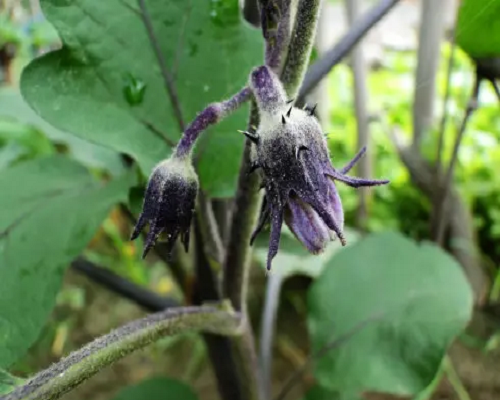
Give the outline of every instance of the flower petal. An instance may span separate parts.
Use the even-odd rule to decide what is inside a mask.
[[[327,243],[335,237],[325,223],[309,204],[305,203],[294,195],[289,201],[288,206],[285,212],[285,221],[298,240],[304,244],[308,251],[314,254],[321,253],[325,248]]]

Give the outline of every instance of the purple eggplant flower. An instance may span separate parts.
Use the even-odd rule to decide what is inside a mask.
[[[183,157],[174,156],[169,159],[161,162],[154,169],[149,179],[144,199],[142,212],[131,236],[131,240],[136,239],[144,228],[147,222],[150,226],[143,252],[143,259],[154,245],[161,233],[166,235],[168,252],[172,250],[175,241],[179,235],[187,253],[188,249],[191,219],[193,215],[198,188],[198,179],[193,167],[189,156]]]
[[[251,243],[270,219],[271,231],[267,264],[270,271],[272,262],[278,251],[282,224],[286,223],[297,238],[310,252],[316,254],[322,252],[328,243],[338,237],[342,245],[347,244],[343,234],[344,216],[341,201],[335,186],[335,181],[340,181],[352,187],[373,186],[387,184],[389,180],[370,180],[347,176],[346,174],[364,154],[365,149],[361,150],[348,165],[340,170],[335,169],[331,163],[327,144],[319,123],[314,115],[314,109],[299,109],[289,105],[279,79],[267,66],[255,68],[250,76],[250,84],[259,108],[261,121],[257,132],[243,132],[256,146],[256,158],[253,169],[261,168],[265,195],[261,216],[251,239]]]

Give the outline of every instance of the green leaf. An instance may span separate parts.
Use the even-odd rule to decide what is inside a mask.
[[[66,146],[68,155],[90,168],[96,168],[105,169],[115,176],[122,174],[124,170],[124,166],[119,154],[115,151],[102,147],[81,139],[67,132],[63,132],[45,121],[32,110],[22,97],[18,91],[12,88],[7,87],[5,88],[0,88],[0,132],[7,132],[7,128],[11,130],[11,135],[19,142],[23,141],[23,146],[31,148],[31,154],[36,146],[37,153],[49,153],[46,149],[42,151],[48,145],[43,143],[40,139],[32,140],[36,137],[43,136],[47,143],[49,138],[52,142]],[[20,135],[18,131],[22,129],[30,134]]]
[[[62,156],[53,156],[23,163],[0,172],[0,186],[4,194],[0,199],[0,367],[7,367],[18,359],[36,339],[54,305],[65,268],[87,245],[114,204],[127,199],[128,189],[135,181],[134,173],[129,173],[106,184],[99,183],[80,165]]]
[[[41,0],[41,6],[46,16],[59,33],[64,45],[62,49],[45,55],[34,61],[24,71],[21,84],[23,94],[32,107],[45,119],[57,127],[94,142],[128,154],[136,159],[147,175],[156,163],[167,156],[180,135],[164,85],[160,70],[138,10],[136,0]],[[238,2],[231,0],[193,2],[184,0],[147,0],[149,12],[153,17],[154,30],[168,67],[174,76],[181,107],[186,124],[211,102],[223,100],[236,92],[246,83],[251,67],[262,62],[262,40],[259,32],[248,27],[239,16]],[[236,131],[246,125],[246,107],[213,129],[198,147],[201,151],[199,170],[201,185],[213,196],[230,196],[234,193],[244,140]]]
[[[322,272],[325,266],[332,256],[342,248],[338,241],[333,242],[327,246],[324,252],[318,255],[314,255],[308,252],[306,248],[298,241],[287,227],[283,225],[279,251],[273,262],[273,273],[278,273],[286,278],[295,275],[304,275],[313,278],[317,278]],[[268,252],[269,235],[260,234],[255,241],[255,255],[261,266],[265,268]],[[359,234],[355,230],[346,228],[344,232],[349,245],[355,243],[359,238]]]
[[[500,17],[500,0],[462,0],[458,15],[456,30],[456,42],[470,57],[500,57]]]
[[[16,377],[3,370],[0,369],[0,395],[6,394],[13,390],[17,385],[21,384],[24,380]]]
[[[314,374],[322,386],[342,393],[385,392],[400,395],[414,395],[425,389],[432,381],[451,342],[466,326],[471,316],[473,303],[472,291],[460,267],[451,257],[434,245],[428,244],[418,245],[398,234],[392,233],[371,235],[334,256],[321,275],[313,284],[308,295],[309,314],[308,321],[313,348],[317,350],[334,339],[346,333],[362,322],[382,314],[380,319],[374,319],[339,347],[317,361]]]
[[[176,380],[162,377],[153,378],[143,381],[136,385],[124,388],[113,400],[141,400],[145,399],[150,400],[197,400],[198,398],[193,389],[181,382]]]

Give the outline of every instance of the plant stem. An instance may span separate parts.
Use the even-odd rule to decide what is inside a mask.
[[[98,266],[82,258],[79,258],[72,262],[71,267],[78,272],[88,277],[93,281],[114,292],[132,301],[146,310],[155,312],[174,307],[179,306],[178,302],[170,298],[163,297],[147,289],[133,283],[107,269]]]
[[[97,339],[45,370],[40,372],[23,385],[18,387],[12,392],[0,398],[2,400],[48,400],[57,399],[105,367],[122,358],[134,351],[144,347],[166,336],[191,331],[203,331],[225,335],[234,335],[239,334],[240,319],[238,314],[215,307],[185,307],[167,310],[130,323],[109,333]]]
[[[304,78],[305,72],[308,65],[315,37],[321,2],[321,0],[299,0],[292,34],[290,43],[290,47],[281,76],[282,82],[289,97],[294,98],[300,87]]]
[[[447,223],[447,214],[446,210],[448,193],[450,188],[454,172],[454,170],[458,157],[458,152],[469,120],[476,108],[479,95],[480,86],[482,79],[481,75],[476,74],[473,91],[468,103],[461,123],[456,136],[453,148],[452,156],[449,163],[442,185],[440,185],[441,199],[436,205],[435,218],[436,223],[435,228],[433,231],[435,240],[439,245],[442,245],[444,241],[444,235]]]
[[[306,95],[327,75],[329,71],[343,59],[367,32],[389,12],[400,0],[382,0],[363,15],[335,45],[332,49],[327,52],[323,57],[312,65],[308,70],[300,89],[300,92],[296,104],[303,104]]]
[[[274,336],[275,324],[281,290],[284,279],[283,275],[275,272],[269,275],[267,285],[266,294],[262,319],[261,337],[260,344],[260,361],[264,390],[264,400],[271,399],[272,367],[273,344]]]
[[[367,81],[368,74],[368,70],[362,46],[360,42],[353,50],[351,56],[350,65],[353,77],[354,85],[353,93],[356,118],[357,136],[357,148],[370,148],[370,129],[368,107],[369,93]],[[356,212],[356,226],[365,232],[367,228],[368,210],[368,205],[371,191],[366,188],[358,188],[358,206]],[[349,27],[352,27],[360,12],[361,0],[344,0]],[[368,151],[363,158],[359,161],[357,169],[358,176],[369,178],[373,175],[372,170],[372,162],[371,151]]]
[[[269,33],[266,39],[265,62],[273,71],[278,72],[282,71],[284,60],[285,62],[290,41],[290,31],[292,7],[292,0],[281,0],[280,18],[278,27],[274,31]],[[270,8],[270,4],[277,6],[274,0],[260,0],[261,5],[261,9]]]
[[[256,221],[260,197],[258,189],[259,179],[257,174],[248,174],[248,170],[251,160],[251,152],[253,144],[247,138],[245,145],[239,176],[238,187],[235,202],[229,237],[230,237],[226,251],[226,256],[223,269],[223,286],[222,286],[224,297],[230,299],[235,310],[241,311],[245,312],[247,292],[248,268],[248,262],[250,251],[249,243],[253,227]],[[258,126],[259,120],[258,110],[256,104],[252,102],[248,126]]]
[[[233,400],[242,400],[244,396],[243,384],[241,383],[236,370],[236,366],[232,348],[232,344],[229,338],[207,333],[203,337],[207,346],[208,353],[213,367],[217,382],[218,390],[222,399]],[[217,287],[216,280],[205,251],[203,243],[204,237],[201,231],[200,221],[196,220],[194,226],[195,237],[196,269],[196,278],[194,290],[194,303],[201,304],[205,301],[216,301],[220,299],[220,294]]]
[[[463,384],[453,365],[451,358],[447,355],[444,360],[443,364],[443,368],[446,375],[449,381],[458,397],[459,400],[472,400],[467,390]]]
[[[419,30],[418,53],[417,57],[418,61],[415,76],[413,110],[413,140],[412,145],[415,151],[420,151],[421,144],[424,136],[429,130],[432,124],[434,116],[434,106],[436,95],[436,79],[439,65],[441,45],[443,40],[445,25],[446,1],[422,0],[421,5],[421,21]]]
[[[451,96],[451,81],[454,65],[456,48],[455,33],[453,33],[450,53],[448,61],[446,76],[446,84],[445,93],[443,101],[443,114],[441,119],[439,132],[437,149],[436,156],[436,180],[440,176],[442,168],[443,149],[445,144],[446,129],[449,115],[447,110],[449,101]],[[439,187],[439,182],[436,182],[436,187]]]
[[[250,247],[249,243],[252,230],[256,220],[260,202],[260,195],[258,191],[259,180],[257,174],[247,174],[251,159],[251,141],[245,140],[245,147],[239,177],[238,188],[235,201],[233,216],[231,223],[229,239],[223,269],[222,289],[224,297],[230,300],[234,309],[242,313],[244,328],[244,335],[232,341],[232,348],[239,377],[241,382],[249,390],[244,394],[246,399],[260,399],[262,394],[262,386],[259,380],[257,359],[255,353],[253,336],[247,316],[246,303],[248,284]],[[259,118],[256,104],[252,102],[248,126],[258,126]]]

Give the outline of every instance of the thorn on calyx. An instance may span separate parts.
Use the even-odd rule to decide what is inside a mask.
[[[238,132],[243,133],[247,138],[253,142],[253,143],[258,144],[260,139],[258,135],[257,134],[246,131],[238,130]]]
[[[312,116],[315,114],[316,106],[317,108],[317,102],[312,108],[307,111],[309,111],[309,115]]]
[[[284,115],[282,115],[282,124],[286,124],[286,121]]]
[[[309,150],[309,148],[307,146],[303,145],[296,147],[295,155],[296,159],[299,159],[300,152],[305,150]]]
[[[291,106],[286,115],[288,117],[290,117],[292,109],[293,109],[293,106]]]
[[[258,164],[259,163],[255,161],[251,163],[248,169],[247,174],[249,175],[256,171],[261,166]]]
[[[286,104],[290,104],[294,102],[295,99],[291,99],[287,101]]]

